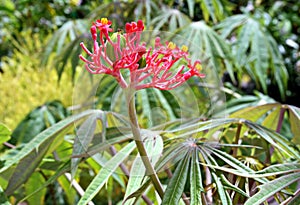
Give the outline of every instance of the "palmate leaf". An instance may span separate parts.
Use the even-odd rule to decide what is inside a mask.
[[[223,38],[229,38],[233,35],[237,37],[237,41],[233,42],[233,52],[236,57],[236,61],[239,65],[237,67],[241,77],[246,72],[249,76],[257,82],[263,92],[267,94],[267,80],[270,80],[278,86],[282,99],[284,99],[287,86],[288,74],[281,55],[278,50],[278,46],[270,33],[260,24],[259,19],[256,19],[249,15],[245,14],[241,14],[237,15],[231,16],[218,24],[215,28],[221,31]]]
[[[91,201],[94,197],[100,190],[105,184],[108,179],[122,162],[125,160],[134,149],[135,148],[135,144],[136,143],[132,142],[125,146],[114,156],[110,159],[94,178],[87,188],[84,194],[78,203],[78,205],[84,205]]]
[[[245,123],[247,127],[251,128],[252,129],[260,136],[267,141],[270,145],[287,154],[291,157],[296,158],[300,158],[300,154],[299,151],[296,150],[291,142],[283,136],[273,130],[271,130],[255,123],[249,122],[251,121],[246,121]]]
[[[227,3],[226,1],[214,0],[202,0],[204,1],[200,1],[200,4],[203,15],[206,22],[208,22],[210,16],[214,23],[216,23],[220,20],[222,20],[225,16],[225,12],[226,8],[224,4],[223,6],[223,2]]]
[[[193,22],[189,24],[182,31],[178,33],[181,38],[185,39],[186,43],[189,48],[189,51],[195,59],[201,59],[202,63],[203,63],[203,67],[210,68],[203,71],[205,72],[212,72],[206,77],[210,78],[211,75],[216,76],[222,71],[226,69],[229,73],[234,82],[233,66],[232,61],[233,58],[229,47],[225,40],[203,21],[199,21],[197,22]]]
[[[185,157],[181,160],[177,166],[175,171],[165,191],[164,197],[163,198],[162,205],[171,205],[178,204],[179,200],[182,195],[186,182],[188,174],[190,161],[190,152],[186,152]]]
[[[53,36],[49,41],[43,54],[42,63],[43,66],[47,63],[50,56],[52,52],[56,51],[57,55],[61,54],[63,49],[70,41],[74,41],[77,37],[84,33],[88,30],[87,25],[88,25],[86,21],[84,20],[79,19],[74,21],[72,20],[67,22],[59,29],[55,32]]]
[[[259,192],[254,195],[247,200],[245,204],[246,205],[259,205],[272,196],[277,192],[283,189],[289,185],[295,182],[300,180],[300,172],[295,172],[297,173],[293,173],[286,175],[282,176],[274,180],[260,186],[259,187]]]
[[[83,35],[88,29],[88,23],[84,20],[80,19],[78,20],[72,20],[65,23],[61,28],[56,31],[52,37],[48,42],[43,53],[41,61],[41,65],[46,65],[49,60],[55,51],[56,55],[56,60],[54,66],[58,74],[59,80],[67,64],[67,62],[71,62],[72,70],[72,76],[74,80],[76,66],[78,65],[79,61],[78,55],[83,51],[79,45],[79,43],[87,38]]]
[[[2,156],[5,161],[3,165],[0,170],[0,174],[1,173],[9,168],[13,165],[18,162],[22,159],[27,156],[34,151],[36,151],[37,152],[39,148],[43,143],[47,143],[48,138],[49,140],[54,139],[60,132],[64,131],[72,126],[74,126],[74,122],[81,120],[86,117],[93,114],[99,111],[95,110],[89,110],[73,116],[72,116],[61,121],[42,132],[36,136],[36,137],[26,144],[24,146],[20,151],[18,151],[16,155],[12,157],[10,156]]]
[[[231,114],[229,117],[236,118],[242,118],[255,122],[268,112],[273,111],[273,109],[281,105],[278,103],[268,103],[270,104],[266,104],[259,106],[253,106],[245,108]]]
[[[178,10],[169,8],[170,7],[163,6],[161,9],[161,11],[156,17],[152,19],[151,24],[152,25],[154,26],[154,30],[156,31],[161,30],[161,29],[163,26],[167,26],[169,27],[168,31],[173,32],[174,32],[178,29],[181,29],[187,26],[191,21],[187,16]]]

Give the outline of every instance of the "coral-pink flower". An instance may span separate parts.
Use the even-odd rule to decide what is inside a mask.
[[[200,60],[192,61],[189,57],[188,49],[185,45],[180,48],[172,42],[167,42],[163,44],[158,36],[155,40],[155,46],[147,48],[145,43],[141,42],[141,36],[144,29],[144,23],[140,20],[136,22],[126,23],[125,28],[125,34],[116,33],[115,38],[113,40],[109,34],[112,30],[110,27],[112,23],[104,17],[100,20],[97,20],[91,27],[91,32],[94,45],[93,48],[93,52],[88,50],[83,43],[80,44],[84,51],[90,56],[91,60],[88,60],[80,54],[80,59],[85,62],[85,66],[88,71],[93,74],[108,74],[113,76],[117,80],[121,87],[125,88],[129,86],[137,90],[147,88],[156,88],[164,90],[169,90],[177,87],[181,85],[189,79],[194,76],[201,78],[206,76],[201,72],[202,68]],[[121,73],[121,69],[128,69],[130,75],[126,81]],[[98,41],[97,30],[99,30],[99,39]],[[113,58],[112,55],[112,49],[113,51]]]

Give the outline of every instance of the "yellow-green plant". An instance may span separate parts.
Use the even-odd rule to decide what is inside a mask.
[[[72,84],[71,77],[66,71],[63,75],[59,83],[57,74],[55,70],[51,69],[46,66],[42,68],[40,65],[39,55],[43,48],[43,42],[39,40],[37,35],[32,35],[29,33],[24,33],[19,35],[23,37],[23,42],[13,41],[12,43],[16,48],[12,56],[4,58],[2,66],[3,72],[0,76],[0,91],[1,95],[0,102],[0,120],[6,124],[11,128],[15,128],[17,124],[21,121],[30,110],[50,100],[61,100],[66,107],[72,103]]]

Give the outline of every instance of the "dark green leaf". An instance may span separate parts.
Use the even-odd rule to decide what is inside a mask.
[[[188,174],[189,167],[190,161],[190,154],[188,151],[185,155],[185,157],[181,160],[177,166],[175,171],[165,191],[164,197],[163,198],[162,205],[171,205],[178,204],[179,200],[182,195],[186,182]]]

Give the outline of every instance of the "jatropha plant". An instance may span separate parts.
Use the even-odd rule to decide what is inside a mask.
[[[278,201],[289,200],[297,200],[297,196],[288,200],[289,194],[282,191],[289,185],[299,180],[300,176],[300,163],[278,164],[282,158],[274,158],[273,152],[280,156],[286,156],[286,158],[299,158],[299,152],[295,150],[288,140],[279,134],[284,116],[284,110],[289,108],[291,117],[295,120],[291,124],[292,130],[296,130],[299,120],[296,108],[283,106],[277,103],[247,108],[232,114],[227,118],[222,119],[202,120],[198,118],[193,120],[187,120],[179,126],[175,122],[171,122],[172,128],[161,128],[169,123],[169,122],[149,130],[142,129],[139,125],[136,109],[135,100],[137,91],[148,88],[163,90],[171,90],[181,86],[192,77],[203,78],[201,60],[192,58],[186,45],[179,46],[170,41],[163,42],[159,37],[150,38],[144,30],[144,25],[142,21],[132,22],[125,25],[124,33],[118,31],[114,33],[111,27],[112,22],[104,18],[93,23],[91,30],[93,42],[93,48],[91,52],[82,42],[80,45],[89,57],[85,58],[80,54],[80,58],[85,64],[86,70],[92,74],[106,74],[115,78],[124,93],[128,115],[126,119],[126,134],[121,133],[122,139],[126,138],[126,143],[118,152],[112,151],[113,156],[102,168],[86,190],[78,204],[86,204],[94,197],[118,166],[129,177],[124,196],[123,204],[134,204],[141,196],[146,204],[153,204],[145,194],[151,182],[158,195],[155,200],[160,198],[163,205],[177,204],[181,201],[186,204],[234,204],[257,205],[273,199]],[[125,159],[136,147],[138,152],[131,166],[130,171],[123,169],[121,165]],[[267,114],[270,110],[274,110],[274,114],[270,115],[264,119],[263,124],[271,127],[265,127],[256,122],[262,115]],[[81,153],[82,149],[77,140],[74,144],[73,158]],[[276,131],[272,130],[276,114],[275,110],[280,115]],[[273,159],[274,164],[266,167],[258,166],[261,160],[270,163]],[[165,187],[166,179],[158,176],[159,171],[164,171],[169,179]],[[251,144],[254,137],[262,144],[262,148]],[[132,176],[137,172],[135,165],[137,159],[138,169],[142,169],[136,178]],[[87,135],[82,135],[83,147],[92,141],[83,139]],[[114,149],[113,145],[124,141],[113,140],[110,149]],[[270,181],[267,176],[280,175],[274,180]],[[90,149],[86,153],[91,154],[98,150]],[[210,138],[220,140],[216,142],[209,142]],[[146,140],[153,138],[153,145]],[[107,125],[102,120],[102,129]],[[128,153],[125,158],[121,151]],[[267,144],[267,149],[263,149],[263,144]],[[155,151],[158,157],[152,157]],[[101,136],[106,133],[106,131],[101,131]],[[147,43],[142,40],[147,37]],[[282,193],[278,198],[276,193]],[[173,162],[176,166],[170,167]],[[154,133],[157,137],[150,136]],[[287,175],[280,176],[283,172]],[[159,148],[155,147],[159,143]],[[100,145],[104,149],[105,145]]]
[[[85,68],[92,74],[105,74],[113,76],[117,81],[125,93],[132,133],[139,153],[148,174],[158,194],[163,198],[164,192],[161,184],[147,153],[142,137],[137,118],[135,106],[135,91],[147,88],[156,88],[162,90],[170,90],[180,86],[193,76],[204,78],[205,76],[202,72],[201,60],[192,60],[189,55],[188,48],[185,44],[180,49],[175,43],[171,42],[162,43],[159,37],[155,38],[154,47],[149,46],[141,40],[144,24],[140,19],[136,22],[126,23],[125,28],[125,33],[118,32],[110,35],[113,31],[111,27],[112,22],[106,18],[102,18],[94,22],[90,29],[93,41],[93,49],[92,53],[82,42],[80,45],[90,58],[90,60],[80,55],[80,59],[85,62]]]

